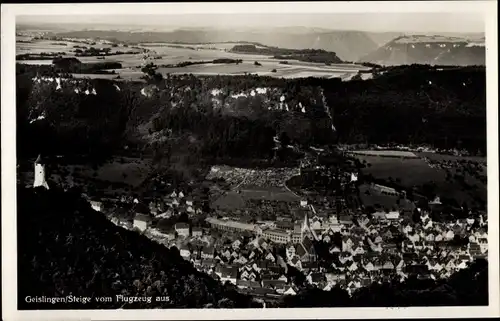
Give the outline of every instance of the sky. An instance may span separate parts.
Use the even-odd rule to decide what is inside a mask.
[[[109,28],[116,27],[163,29],[184,28],[188,27],[197,28],[246,28],[255,29],[279,27],[310,27],[335,30],[353,30],[377,32],[421,32],[480,33],[484,32],[484,17],[478,13],[458,13],[377,13],[305,14],[297,14],[293,13],[281,14],[268,13],[264,14],[186,14],[164,15],[83,15],[71,14],[60,15],[16,16],[17,23],[52,23],[65,24],[70,23],[85,24],[94,29],[106,24]]]

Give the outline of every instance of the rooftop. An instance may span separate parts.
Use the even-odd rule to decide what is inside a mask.
[[[221,226],[225,226],[238,229],[245,230],[254,230],[255,225],[253,224],[249,224],[236,221],[226,220],[222,220],[215,218],[210,218],[210,217],[206,219],[207,222],[211,224],[216,224]]]

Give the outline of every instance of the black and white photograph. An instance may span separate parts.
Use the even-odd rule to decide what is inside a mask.
[[[5,320],[35,319],[44,316],[111,319],[304,318],[427,316],[442,317],[499,316],[498,273],[498,102],[497,5],[495,1],[353,2],[199,3],[151,3],[2,5],[2,294]]]

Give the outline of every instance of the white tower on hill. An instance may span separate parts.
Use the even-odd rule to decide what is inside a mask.
[[[49,189],[48,183],[47,182],[45,178],[45,164],[42,159],[40,154],[34,164],[34,183],[33,187],[37,187],[41,186],[47,188],[45,189]]]

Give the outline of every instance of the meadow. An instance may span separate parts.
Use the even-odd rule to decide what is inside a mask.
[[[355,157],[361,161],[367,161],[368,167],[363,169],[364,173],[373,175],[375,178],[386,179],[392,178],[393,179],[406,187],[411,187],[416,185],[420,185],[431,180],[437,181],[445,179],[445,174],[439,170],[431,167],[422,159],[418,158],[409,158],[383,157],[367,155],[356,155]]]
[[[445,197],[455,199],[459,204],[464,201],[470,204],[476,203],[477,199],[486,202],[487,198],[487,185],[471,175],[461,170],[459,166],[446,169],[430,166],[423,158],[406,158],[384,157],[361,155],[355,155],[361,162],[366,161],[367,167],[362,170],[364,174],[372,175],[376,179],[387,181],[393,181],[395,184],[407,189],[415,187],[419,190],[426,184],[433,183],[436,185],[436,194],[442,198]],[[451,157],[456,160],[459,157],[453,156]],[[449,157],[440,156],[444,159]],[[463,181],[459,178],[463,176]]]

